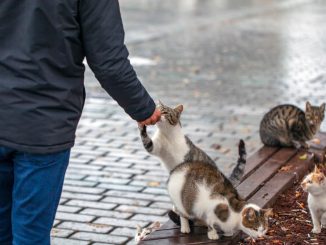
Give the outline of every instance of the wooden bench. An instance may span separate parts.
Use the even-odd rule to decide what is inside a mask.
[[[313,145],[309,151],[312,154],[307,154],[307,160],[298,158],[306,153],[289,148],[281,148],[263,147],[247,159],[247,163],[244,176],[242,181],[237,187],[238,193],[247,200],[262,207],[271,207],[279,195],[295,183],[301,180],[306,173],[314,166],[314,152],[324,156],[326,147],[326,133],[320,133],[316,136],[322,141],[317,145]],[[221,244],[219,245],[236,244],[240,237],[240,232],[231,238],[222,237],[220,240],[216,241],[209,240],[207,237],[207,227],[195,226],[193,230],[190,234],[182,234],[179,227],[175,225],[172,221],[168,221],[158,230],[152,233],[139,244],[145,245],[156,244],[154,245],[188,244]]]

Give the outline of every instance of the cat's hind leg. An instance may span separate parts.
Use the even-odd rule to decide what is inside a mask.
[[[190,233],[191,230],[190,229],[189,223],[188,219],[182,216],[180,216],[181,232],[182,233]]]

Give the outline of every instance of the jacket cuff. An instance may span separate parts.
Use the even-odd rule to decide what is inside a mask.
[[[127,109],[126,111],[131,117],[133,119],[139,122],[143,121],[151,117],[153,114],[156,108],[156,105],[152,98],[149,98],[149,100],[145,108],[145,110],[143,106],[141,109],[131,112],[130,113]]]

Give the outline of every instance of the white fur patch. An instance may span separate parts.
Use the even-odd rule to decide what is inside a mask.
[[[178,212],[180,212],[188,216],[189,215],[186,211],[182,203],[182,196],[181,198],[182,191],[184,187],[184,184],[186,180],[186,169],[185,171],[181,171],[176,173],[173,173],[170,177],[170,179],[167,186],[168,192],[173,203]]]
[[[160,158],[161,161],[167,170],[170,171],[178,165],[183,162],[186,155],[190,149],[186,141],[185,136],[182,131],[182,129],[178,124],[177,126],[171,127],[167,129],[163,128],[159,128],[155,133],[153,137],[154,146],[154,150],[153,154]],[[155,145],[160,146],[155,149]]]

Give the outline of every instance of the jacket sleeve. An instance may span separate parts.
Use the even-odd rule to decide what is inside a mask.
[[[155,103],[138,79],[136,74],[128,58],[129,53],[124,43],[124,30],[122,22],[118,0],[80,0],[79,4],[81,32],[85,55],[88,63],[101,85],[109,94],[134,120],[141,121],[150,117],[153,113],[155,109]]]

